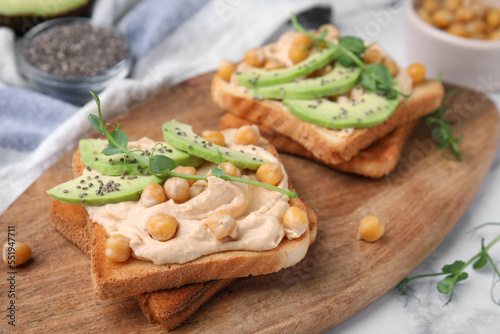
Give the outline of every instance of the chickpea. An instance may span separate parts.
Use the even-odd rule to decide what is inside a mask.
[[[415,85],[421,82],[425,79],[426,71],[425,66],[419,63],[415,63],[410,65],[407,69],[407,71],[412,80],[413,85]]]
[[[295,206],[290,206],[286,211],[283,217],[283,223],[285,228],[288,229],[297,231],[298,234],[301,235],[307,230],[309,222],[306,212]]]
[[[374,242],[380,239],[384,235],[385,229],[384,225],[377,217],[373,216],[367,216],[360,221],[358,228],[358,239],[367,241]]]
[[[373,47],[369,47],[364,53],[363,55],[363,59],[365,63],[370,64],[377,63],[381,63],[383,58],[382,59],[382,55],[379,49]]]
[[[149,223],[148,221],[147,228],[149,233],[153,239],[160,241],[166,241],[172,238],[175,234],[177,230],[178,226],[178,222],[176,218],[169,215],[165,215],[159,214],[150,218]]]
[[[417,11],[418,16],[424,21],[430,24],[432,24],[432,20],[431,16],[428,11],[425,10],[421,8],[420,7]]]
[[[208,227],[214,236],[219,240],[224,238],[230,235],[234,231],[236,224],[234,217],[228,211],[220,210],[215,214],[209,217],[206,223]]]
[[[277,59],[268,59],[264,65],[264,69],[269,70],[274,70],[284,68],[286,67],[286,64],[283,62]]]
[[[437,10],[441,7],[441,5],[438,1],[434,0],[424,0],[423,2],[422,0],[421,8],[422,8],[430,13],[431,13]]]
[[[460,6],[461,5],[461,1],[459,0],[445,0],[444,3],[444,8],[451,12],[455,12]]]
[[[184,179],[176,177],[171,177],[165,182],[164,186],[164,190],[167,197],[168,198],[173,200],[177,203],[182,203],[188,200],[190,196],[189,189],[189,183]]]
[[[256,174],[259,181],[267,184],[275,186],[279,184],[283,178],[283,174],[281,168],[277,163],[272,162],[268,162],[261,165],[257,170]]]
[[[393,59],[387,56],[383,59],[382,63],[387,66],[392,76],[395,77],[397,76],[399,70],[397,65]]]
[[[294,38],[292,43],[298,45],[307,46],[312,43],[312,41],[310,37],[303,33],[298,33]]]
[[[197,172],[195,168],[190,166],[178,166],[172,170],[173,172],[181,174],[190,175],[197,175]],[[188,181],[189,186],[190,186],[197,180],[191,179],[186,179],[187,183]]]
[[[140,200],[140,204],[145,207],[151,207],[158,204],[162,203],[166,201],[166,197],[163,188],[160,184],[156,183],[150,183],[144,188],[141,194]]]
[[[454,23],[446,30],[448,33],[461,37],[467,37],[467,31],[466,27],[462,24],[458,23]]]
[[[259,141],[260,135],[258,131],[254,126],[248,125],[244,125],[238,129],[234,135],[233,140],[235,144],[242,145],[254,145]]]
[[[254,67],[262,67],[264,64],[266,60],[265,55],[262,49],[258,48],[253,48],[255,49],[248,50],[244,55],[244,59],[246,63]]]
[[[32,252],[30,247],[26,244],[21,242],[16,241],[13,245],[9,245],[9,243],[5,243],[3,247],[3,262],[9,266],[18,266],[23,264],[27,262],[31,257]]]
[[[500,31],[496,30],[497,31],[492,31],[487,37],[488,40],[499,40],[500,38]]]
[[[449,26],[453,19],[453,15],[448,11],[445,9],[440,9],[435,12],[431,15],[433,25],[439,28],[444,28]]]
[[[309,53],[309,51],[306,46],[298,44],[293,44],[290,49],[289,52],[289,57],[292,61],[295,65],[296,64],[304,60],[308,57]]]
[[[229,162],[222,162],[222,166],[221,166],[224,171],[225,174],[231,176],[235,177],[239,177],[241,176],[241,172],[233,163]]]
[[[455,14],[455,19],[460,22],[466,23],[472,21],[475,17],[474,11],[469,7],[462,7],[458,8]]]
[[[486,23],[489,29],[493,29],[497,28],[500,24],[500,10],[496,9],[495,9],[487,12],[486,17]]]
[[[225,139],[222,133],[218,131],[212,130],[206,130],[202,132],[202,137],[208,141],[219,146],[225,146]]]
[[[222,59],[219,65],[218,70],[218,75],[226,81],[230,81],[230,79],[232,75],[236,69],[236,64],[233,63],[225,59]]]
[[[116,262],[123,262],[128,260],[131,254],[130,242],[129,238],[121,234],[115,234],[107,239],[106,244],[106,248],[105,253],[108,258]]]
[[[322,33],[322,31],[327,30],[327,35],[326,33],[325,39],[329,41],[332,41],[339,38],[340,36],[340,34],[337,28],[334,26],[330,24],[324,24],[317,29],[317,33],[318,35]]]
[[[480,20],[474,20],[466,25],[466,28],[469,34],[473,34],[484,33],[486,30],[486,24],[484,21]]]

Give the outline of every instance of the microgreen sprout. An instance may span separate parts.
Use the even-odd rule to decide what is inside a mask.
[[[366,50],[363,40],[356,37],[348,36],[338,38],[338,44],[333,43],[325,39],[326,35],[326,30],[321,31],[319,36],[304,28],[298,21],[295,15],[292,14],[291,22],[296,30],[305,34],[314,42],[308,48],[315,46],[325,46],[335,49],[334,59],[345,67],[349,67],[356,66],[360,67],[362,71],[359,84],[368,90],[376,93],[381,92],[385,94],[387,98],[394,98],[398,96],[409,97],[397,89],[393,87],[393,78],[389,69],[386,65],[379,63],[366,65],[361,56]]]
[[[487,245],[484,244],[484,237],[481,241],[481,250],[466,262],[459,260],[443,267],[441,272],[418,275],[404,279],[397,286],[399,293],[406,296],[408,301],[410,297],[416,298],[409,284],[413,280],[421,278],[446,275],[446,277],[440,280],[437,284],[438,291],[443,294],[449,294],[449,298],[444,306],[448,305],[453,299],[455,284],[468,278],[468,273],[464,270],[472,264],[472,268],[476,270],[483,268],[489,263],[491,266],[494,272],[493,282],[490,293],[492,301],[496,304],[500,306],[500,301],[495,300],[493,293],[494,288],[500,279],[500,271],[488,252],[496,243],[500,241],[500,235],[495,238]],[[487,226],[500,226],[500,223],[485,223],[475,228],[474,230]]]
[[[98,132],[108,138],[108,146],[101,152],[108,156],[120,153],[124,153],[137,160],[142,165],[146,165],[148,173],[164,179],[171,177],[176,177],[193,180],[204,180],[208,179],[209,175],[190,175],[173,172],[176,165],[174,161],[166,156],[154,154],[157,146],[162,144],[155,145],[150,155],[140,155],[145,152],[138,150],[131,150],[127,148],[128,140],[126,133],[117,126],[111,131],[107,130],[102,116],[99,97],[95,93],[90,92],[96,102],[98,110],[98,115],[90,114],[88,118],[91,127]],[[224,180],[238,182],[260,187],[282,193],[292,198],[296,198],[297,194],[291,190],[285,189],[248,179],[226,175],[222,168],[216,167],[212,168],[212,175]],[[221,156],[219,151],[219,160],[221,160]],[[222,166],[220,162],[218,166]]]
[[[456,139],[453,135],[451,127],[444,119],[445,113],[452,109],[451,107],[446,104],[449,99],[461,91],[461,89],[456,89],[447,93],[439,107],[425,119],[427,125],[431,130],[432,135],[437,139],[439,149],[444,149],[449,147],[458,161],[462,161],[462,157],[458,143],[463,140],[464,136],[462,132]],[[438,76],[438,81],[441,81],[441,75]]]

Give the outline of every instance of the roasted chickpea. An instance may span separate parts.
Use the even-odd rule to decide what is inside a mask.
[[[292,61],[295,65],[296,64],[304,60],[308,57],[309,53],[309,51],[306,46],[299,44],[293,44],[290,49],[289,52],[289,57]]]
[[[434,25],[439,28],[444,28],[448,27],[451,23],[453,19],[453,15],[448,11],[445,9],[440,9],[435,12],[431,15],[433,25]]]
[[[218,71],[218,75],[224,79],[226,81],[230,81],[230,79],[232,75],[236,69],[236,64],[233,63],[225,59],[222,59],[219,65]]]
[[[467,31],[466,27],[462,24],[458,23],[455,23],[451,25],[446,31],[451,34],[454,35],[461,37],[467,37]]]
[[[493,29],[497,28],[500,24],[500,10],[496,9],[495,9],[487,12],[486,17],[486,25],[487,25],[489,29]]]
[[[370,64],[375,63],[381,63],[383,58],[381,53],[380,50],[374,47],[370,47],[364,52],[363,57],[363,59],[365,63]]]
[[[13,245],[6,242],[3,247],[3,262],[9,266],[18,266],[23,264],[27,262],[31,257],[32,252],[30,247],[26,244],[21,242],[16,241]]]
[[[231,176],[235,177],[239,177],[241,176],[241,172],[233,163],[229,162],[222,162],[222,166],[221,166],[224,171],[225,174]]]
[[[283,224],[286,229],[295,230],[300,236],[307,230],[309,222],[306,212],[299,208],[294,206],[290,206],[286,211],[283,217]]]
[[[469,7],[462,7],[458,8],[455,14],[455,19],[460,22],[466,23],[472,21],[475,17],[474,11]]]
[[[391,58],[387,56],[383,59],[382,63],[387,66],[392,76],[395,77],[398,75],[398,67],[394,60]]]
[[[257,170],[256,174],[259,181],[267,184],[275,186],[279,184],[283,178],[283,174],[279,164],[272,162],[268,162],[261,165]]]
[[[228,211],[220,210],[215,214],[209,217],[206,223],[208,227],[214,236],[219,240],[224,238],[230,235],[236,227],[236,223],[234,217]]]
[[[488,34],[487,39],[490,40],[499,40],[500,38],[500,31],[496,30],[497,31],[494,31]]]
[[[218,131],[212,130],[206,130],[202,132],[202,137],[208,141],[219,146],[225,146],[225,139],[222,133]]]
[[[292,43],[298,45],[307,46],[312,43],[312,41],[310,37],[303,33],[298,33],[294,38]]]
[[[188,200],[190,196],[189,188],[189,184],[186,179],[176,177],[172,177],[167,180],[164,185],[164,190],[166,195],[168,199],[172,199],[177,203],[182,203]]]
[[[144,188],[141,194],[140,200],[140,204],[145,207],[151,207],[158,204],[162,203],[166,201],[166,197],[163,188],[160,184],[156,183],[150,183]]]
[[[121,234],[115,234],[107,239],[106,244],[106,248],[105,253],[108,258],[116,262],[123,262],[128,260],[131,254],[130,242],[129,238]]]
[[[438,1],[434,0],[424,0],[423,2],[422,0],[421,8],[431,13],[437,10],[441,7],[441,5]]]
[[[445,0],[444,3],[444,8],[451,12],[455,12],[460,6],[461,5],[461,1],[459,0]]]
[[[248,125],[244,125],[238,129],[234,135],[233,140],[235,144],[242,145],[254,145],[259,141],[260,135],[258,131],[254,126]]]
[[[419,8],[418,10],[417,8],[417,13],[420,18],[424,21],[430,24],[432,24],[432,20],[431,16],[428,11],[425,10],[421,8]]]
[[[340,36],[340,34],[337,28],[334,26],[330,24],[326,24],[321,26],[317,29],[317,33],[318,35],[320,34],[325,30],[327,30],[327,35],[326,33],[325,39],[329,41],[332,41],[339,38]]]
[[[172,216],[168,215],[159,214],[150,218],[149,223],[148,221],[147,228],[149,233],[153,239],[160,241],[166,241],[172,238],[175,234],[177,230],[178,226],[178,222],[176,218]]]
[[[262,67],[264,64],[266,60],[265,55],[262,49],[258,48],[253,48],[255,49],[248,50],[244,55],[244,59],[246,63],[254,67]]]
[[[190,175],[197,175],[197,172],[195,168],[190,166],[178,166],[172,170],[173,172],[181,174]],[[188,183],[190,187],[196,180],[186,179],[186,180]]]
[[[378,240],[382,237],[385,232],[385,227],[383,223],[375,216],[367,216],[360,221],[358,228],[358,239],[365,240],[365,241],[374,242]]]
[[[412,80],[413,85],[415,85],[419,83],[425,79],[426,71],[425,66],[422,64],[418,63],[414,63],[407,68],[407,71]]]

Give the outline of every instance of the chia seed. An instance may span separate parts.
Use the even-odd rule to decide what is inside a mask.
[[[26,49],[26,57],[29,63],[38,69],[49,74],[64,77],[90,77],[102,74],[125,58],[127,54],[127,46],[124,40],[108,28],[92,26],[86,23],[74,23],[70,24],[63,24],[53,27],[42,32],[35,36]]]

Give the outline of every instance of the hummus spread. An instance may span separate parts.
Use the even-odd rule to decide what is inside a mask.
[[[288,67],[293,66],[293,63],[289,57],[288,52],[292,45],[295,37],[301,33],[295,31],[288,31],[281,36],[277,41],[268,45],[262,47],[266,59],[275,59],[281,61]],[[332,129],[313,125],[317,132],[321,132],[325,137],[344,138],[349,136],[354,132],[354,128]],[[339,96],[334,100],[339,103],[344,104],[351,103],[362,98],[364,90],[360,85],[356,85],[351,91]],[[412,91],[412,80],[406,71],[398,66],[398,75],[393,79],[400,83],[402,94],[409,95]],[[237,78],[234,74],[230,79],[230,84],[233,88],[238,90],[244,94],[246,87],[239,86]],[[381,46],[365,40],[365,46],[369,46],[378,50],[383,58],[388,55]],[[252,67],[244,62],[240,62],[237,67],[235,72],[252,69]],[[338,39],[331,39],[330,42],[337,44]],[[272,100],[268,103],[279,103],[281,102]]]
[[[177,204],[172,200],[147,208],[136,202],[131,201],[105,205],[100,207],[87,207],[89,217],[103,226],[109,235],[118,233],[130,238],[130,246],[135,257],[153,262],[157,264],[184,263],[202,256],[224,251],[235,250],[263,251],[276,248],[286,235],[290,240],[298,237],[306,231],[285,230],[281,219],[289,206],[287,196],[278,192],[251,185],[235,182],[229,182],[212,176],[205,180],[198,180],[190,187],[191,198],[186,202]],[[150,218],[157,214],[167,214],[175,217],[179,224],[177,231],[173,238],[167,241],[156,241],[148,234],[147,225]],[[236,227],[229,237],[220,240],[216,239],[207,226],[208,217],[221,210],[229,211],[235,219]],[[235,129],[223,130],[226,139],[227,147],[255,154],[269,161],[280,163],[284,177],[278,186],[288,190],[288,177],[282,165],[276,157],[261,147],[250,145],[244,146],[231,144]],[[208,175],[215,164],[207,162],[196,170],[198,175]],[[128,147],[151,147],[152,140],[142,139],[138,142],[130,142]],[[257,180],[255,171],[243,170],[242,177]]]

